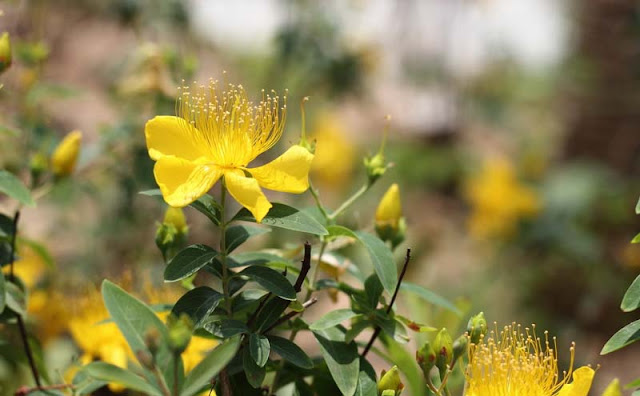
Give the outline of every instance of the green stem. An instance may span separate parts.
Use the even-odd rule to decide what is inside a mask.
[[[343,202],[341,206],[328,216],[328,220],[333,220],[343,212],[347,209],[358,199],[370,188],[370,183],[365,184],[358,190],[349,198],[344,202]]]
[[[225,214],[226,186],[223,179],[221,186],[221,215],[220,230],[221,234],[220,241],[220,250],[222,270],[222,280],[223,292],[227,314],[231,319],[232,315],[231,303],[229,291],[229,285],[227,261],[226,231],[227,225]]]
[[[320,199],[317,189],[312,185],[311,181],[309,181],[309,190],[319,210],[325,219],[329,220],[329,216],[321,202]]]
[[[156,377],[161,388],[161,390],[164,396],[171,396],[171,394],[169,390],[166,382],[163,376],[158,367],[159,366],[154,366],[154,368],[153,372]]]

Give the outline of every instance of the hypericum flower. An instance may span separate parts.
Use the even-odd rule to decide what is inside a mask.
[[[222,176],[226,188],[235,199],[252,213],[259,223],[272,206],[259,187],[290,193],[303,193],[308,187],[308,174],[313,156],[308,150],[298,145],[294,145],[278,158],[268,164],[254,168],[247,167],[257,156],[274,146],[282,134],[286,117],[286,96],[281,109],[279,96],[264,94],[257,106],[248,100],[244,87],[230,84],[227,89],[220,91],[216,81],[210,80],[208,86],[181,87],[176,104],[176,116],[157,116],[146,123],[145,132],[149,155],[155,162],[154,175],[166,202],[173,207],[183,207],[202,197]]]
[[[75,130],[66,135],[62,141],[58,144],[53,153],[51,159],[52,169],[55,176],[66,176],[72,173],[76,164],[80,149],[80,145],[82,137],[82,132]]]
[[[501,333],[492,332],[477,345],[471,343],[469,349],[469,363],[465,371],[467,385],[465,395],[474,396],[587,396],[595,371],[586,365],[572,372],[574,360],[574,345],[570,348],[571,358],[568,372],[562,372],[562,379],[558,370],[557,352],[554,338],[552,348],[546,331],[544,341],[535,335],[535,327],[525,329],[524,333],[519,325],[505,326]],[[573,383],[568,382],[573,373]]]

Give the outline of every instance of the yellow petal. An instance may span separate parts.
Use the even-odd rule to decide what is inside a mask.
[[[573,371],[573,379],[572,383],[564,385],[558,394],[558,396],[587,396],[592,383],[595,372],[592,368],[585,366]]]
[[[265,188],[273,190],[291,193],[303,193],[308,187],[308,175],[312,161],[314,156],[306,149],[299,145],[294,145],[279,157],[267,164],[256,168],[248,169],[252,176],[258,181],[259,185]]]
[[[52,155],[51,160],[53,173],[58,176],[66,176],[72,173],[75,167],[79,153],[82,136],[82,132],[75,130],[66,135],[60,143],[55,149]]]
[[[174,156],[188,160],[193,160],[205,156],[206,152],[197,141],[198,131],[181,118],[173,116],[157,116],[147,122],[145,126],[145,134],[148,151],[151,158],[157,160],[164,156]]]
[[[165,200],[170,206],[177,207],[183,207],[193,202],[206,193],[222,175],[218,168],[210,165],[200,164],[170,156],[162,156],[156,163],[154,169],[155,178]]]
[[[250,211],[256,219],[257,223],[261,221],[272,206],[261,190],[257,180],[253,178],[247,178],[241,170],[236,169],[224,172],[225,182],[226,186],[229,192],[239,203]]]

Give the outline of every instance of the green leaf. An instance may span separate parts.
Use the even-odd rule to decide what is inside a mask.
[[[172,282],[184,279],[195,273],[203,267],[212,262],[213,260],[218,254],[215,250],[205,245],[196,244],[187,247],[179,252],[168,264],[164,272],[164,278],[166,282]]]
[[[640,243],[640,233],[636,235],[631,241],[632,244]]]
[[[330,328],[323,330],[312,331],[319,344],[321,352],[333,379],[340,390],[343,394],[349,396],[354,395],[357,387],[360,368],[360,360],[356,344],[352,342],[348,344],[344,342],[344,333],[337,328]]]
[[[623,298],[621,305],[621,309],[625,312],[630,312],[640,307],[640,274],[633,282],[626,292]]]
[[[640,387],[640,378],[638,378],[629,383],[624,386],[624,389],[630,389]]]
[[[369,327],[373,327],[374,326],[370,321],[366,320],[362,320],[354,323],[351,328],[346,331],[345,336],[345,342],[349,343],[355,339],[363,330]]]
[[[323,330],[332,327],[336,326],[344,321],[352,318],[359,315],[350,309],[340,309],[331,311],[324,315],[319,319],[308,327],[311,331],[319,330]]]
[[[262,266],[251,266],[240,272],[239,275],[247,276],[249,278],[253,281],[259,284],[267,290],[280,297],[287,300],[296,300],[296,293],[293,287],[284,275],[270,268]]]
[[[243,368],[247,379],[250,385],[254,388],[259,388],[262,384],[266,375],[266,369],[257,365],[251,355],[250,351],[246,347],[243,352]]]
[[[378,394],[377,381],[375,371],[371,365],[366,359],[361,357],[360,360],[360,371],[358,377],[358,382],[355,394],[357,396],[377,396]]]
[[[236,354],[240,345],[240,337],[233,337],[218,346],[205,357],[187,376],[180,392],[180,396],[192,396],[201,391],[203,387],[227,365]]]
[[[397,283],[397,270],[392,253],[388,246],[381,240],[372,234],[361,231],[354,231],[342,226],[333,225],[328,227],[329,236],[346,236],[354,238],[364,245],[373,264],[375,272],[384,288],[389,294],[393,294]]]
[[[373,274],[366,279],[365,284],[365,292],[369,308],[374,309],[376,308],[379,302],[381,296],[384,290],[382,285],[377,275]]]
[[[176,303],[171,312],[178,317],[181,313],[185,313],[189,315],[193,321],[195,328],[199,327],[202,323],[215,309],[223,298],[224,295],[207,286],[201,286],[193,289],[184,294]]]
[[[462,313],[454,304],[450,302],[446,299],[427,289],[419,285],[403,281],[400,290],[406,292],[412,293],[420,297],[426,301],[432,304],[448,310],[454,313],[461,318]]]
[[[629,324],[614,334],[607,342],[599,354],[604,355],[609,353],[620,349],[640,339],[640,319]]]
[[[259,313],[256,318],[256,325],[258,332],[262,331],[268,328],[278,320],[287,307],[291,301],[281,299],[276,297],[271,299],[265,304],[263,308]]]
[[[246,225],[235,225],[227,229],[225,233],[225,238],[227,253],[228,255],[230,253],[250,238],[259,235],[272,231],[268,228]]]
[[[30,192],[18,178],[9,172],[5,170],[0,170],[0,192],[4,193],[10,197],[15,199],[21,203],[30,206],[36,205],[31,196]]]
[[[110,383],[117,383],[126,387],[127,389],[141,392],[148,395],[158,396],[162,396],[162,392],[150,384],[143,378],[129,371],[108,363],[102,362],[93,362],[83,368],[88,374],[90,376],[96,379]]]
[[[262,220],[261,224],[263,224],[275,227],[317,235],[327,235],[328,231],[317,221],[312,217],[305,213],[297,209],[281,203],[272,203],[272,207],[267,214]],[[244,221],[255,222],[255,218],[246,208],[242,208],[233,218],[232,221]]]
[[[216,225],[220,225],[220,220],[221,208],[220,206],[211,195],[205,194],[189,205],[205,215]],[[162,196],[161,190],[157,189],[148,190],[139,192],[142,195],[154,197],[158,196]]]
[[[306,353],[297,345],[288,339],[282,337],[271,335],[267,335],[270,342],[271,349],[289,363],[304,369],[311,369],[314,365],[312,361]]]
[[[5,302],[7,307],[8,307],[17,314],[21,316],[26,316],[26,297],[24,292],[14,283],[10,282],[6,282],[4,286],[6,292],[5,297]]]
[[[636,206],[635,210],[636,214],[640,215],[640,199],[639,199]]]
[[[270,345],[269,341],[265,336],[254,333],[251,333],[249,337],[249,348],[250,354],[255,363],[260,367],[264,367],[268,360],[270,352]]]
[[[149,307],[136,298],[130,295],[118,286],[108,280],[104,280],[102,284],[102,293],[105,305],[112,319],[118,327],[127,341],[132,351],[149,351],[145,341],[145,337],[150,330],[154,329],[158,331],[164,341],[167,339],[167,330],[163,323]]]
[[[220,326],[220,332],[224,338],[228,338],[238,334],[247,333],[249,330],[244,322],[237,320],[231,319],[227,319],[222,322]]]

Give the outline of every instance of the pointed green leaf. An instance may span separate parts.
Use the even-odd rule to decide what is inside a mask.
[[[624,386],[624,389],[629,389],[636,388],[640,387],[640,378],[638,378],[629,383]]]
[[[205,215],[216,225],[220,225],[220,220],[221,208],[220,206],[211,195],[205,194],[189,205]],[[152,189],[148,190],[139,192],[139,194],[147,196],[156,197],[160,197],[163,195],[159,189]]]
[[[255,325],[259,332],[264,330],[268,328],[278,320],[282,314],[286,309],[290,302],[290,301],[276,297],[269,300],[264,306],[256,318]]]
[[[265,336],[254,333],[251,333],[249,337],[249,350],[252,358],[256,364],[260,367],[264,367],[268,360],[270,352],[270,345],[269,341]]]
[[[319,319],[308,327],[311,331],[317,330],[323,330],[332,327],[336,326],[344,321],[348,320],[359,315],[350,309],[340,309],[331,311],[324,315]]]
[[[640,307],[640,274],[633,282],[626,292],[623,298],[621,305],[621,309],[625,312],[630,312]]]
[[[432,304],[448,310],[454,313],[459,316],[462,316],[462,312],[452,303],[443,297],[419,285],[403,281],[400,288],[401,291],[412,293]]]
[[[166,282],[172,282],[184,279],[190,276],[208,264],[211,263],[218,254],[215,250],[205,245],[196,244],[187,247],[179,252],[169,263],[165,269],[164,274],[164,278]]]
[[[636,235],[631,241],[632,244],[640,243],[640,233]]]
[[[102,284],[102,293],[105,305],[112,319],[118,327],[127,341],[132,351],[149,351],[145,342],[145,338],[148,332],[153,329],[157,330],[163,339],[167,340],[167,330],[165,326],[162,322],[150,308],[138,299],[130,295],[118,286],[108,280],[104,280]]]
[[[304,369],[311,369],[314,365],[312,361],[309,357],[298,345],[287,339],[282,337],[271,335],[266,336],[270,342],[271,349],[289,363]]]
[[[361,357],[360,360],[360,371],[358,377],[358,382],[355,394],[355,396],[377,396],[378,394],[377,381],[375,371],[371,365],[366,359]]]
[[[21,203],[30,206],[34,206],[35,204],[28,189],[24,185],[18,178],[9,172],[5,170],[0,170],[0,192],[5,194],[10,197],[15,199]]]
[[[607,342],[599,354],[604,355],[609,353],[620,349],[640,339],[640,319],[629,324],[614,334]]]
[[[268,228],[248,225],[235,225],[227,229],[225,233],[225,238],[227,254],[231,253],[234,250],[250,238],[259,235],[272,231]]]
[[[178,317],[182,313],[188,314],[191,318],[196,328],[200,326],[205,319],[213,312],[223,298],[223,294],[220,293],[207,286],[201,286],[193,289],[184,294],[176,303],[171,312]]]
[[[262,220],[261,224],[269,225],[270,226],[317,235],[328,235],[327,230],[317,221],[312,217],[304,212],[287,205],[279,203],[272,203],[272,207],[267,214]],[[232,219],[234,221],[244,221],[255,222],[255,218],[246,208],[242,208]]]
[[[110,383],[118,383],[130,390],[141,392],[148,395],[157,396],[162,396],[162,392],[150,384],[142,377],[137,375],[132,372],[108,363],[102,362],[93,362],[83,368],[92,378]]]
[[[296,300],[296,292],[291,284],[284,275],[270,268],[262,266],[249,266],[238,274],[249,277],[253,281],[259,284],[267,290],[280,297],[287,300]]]
[[[636,214],[639,214],[640,216],[640,198],[637,203],[636,208],[635,207]]]
[[[25,294],[22,289],[18,287],[15,283],[11,282],[6,282],[4,287],[6,292],[5,296],[5,300],[6,306],[16,313],[22,316],[26,315],[26,298]]]
[[[312,331],[319,344],[323,357],[336,384],[343,394],[349,396],[354,395],[357,388],[360,369],[360,359],[356,344],[352,342],[348,344],[344,342],[344,333],[337,328],[334,327],[323,330]]]
[[[240,345],[240,336],[229,339],[211,351],[187,376],[180,392],[180,396],[191,396],[195,395],[203,389],[210,381],[216,375],[227,365],[236,354]]]

